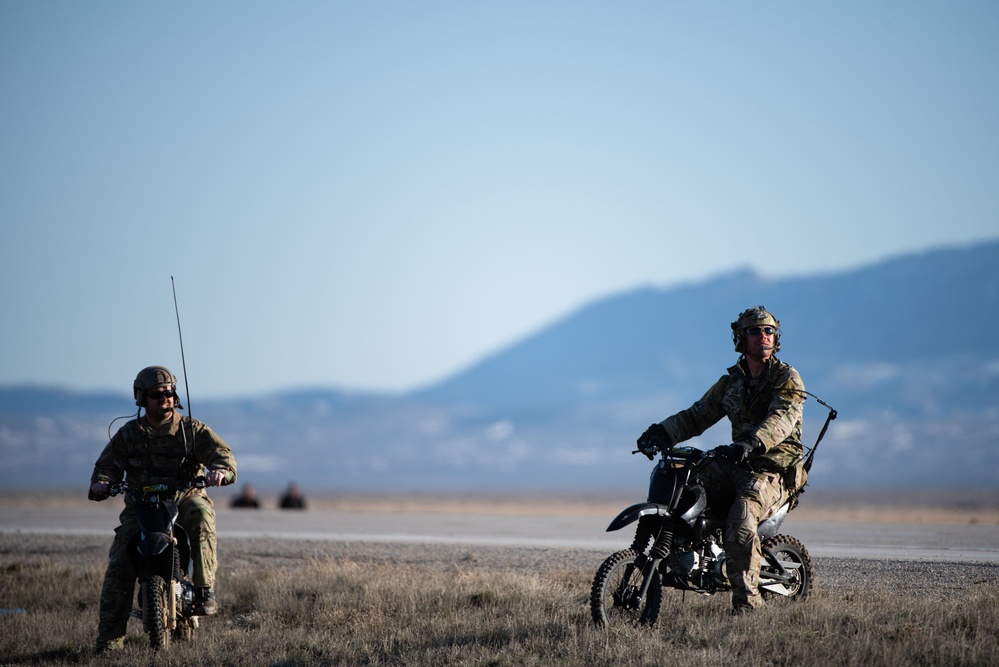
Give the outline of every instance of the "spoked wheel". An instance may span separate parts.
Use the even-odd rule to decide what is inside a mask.
[[[761,595],[770,604],[804,599],[809,594],[813,577],[813,565],[807,550],[799,540],[785,535],[777,535],[762,542],[762,548],[771,552],[780,564],[778,568],[765,554],[761,564]]]
[[[638,623],[652,625],[657,620],[662,602],[662,591],[658,569],[650,574],[651,579],[645,601],[639,599],[643,581],[642,570],[635,563],[638,556],[635,551],[628,549],[613,554],[604,561],[597,571],[592,585],[590,598],[591,614],[596,625],[606,626],[613,622]]]
[[[167,648],[171,636],[168,630],[168,623],[169,601],[166,595],[173,595],[172,591],[160,576],[154,575],[141,585],[144,632],[148,635],[152,649]]]

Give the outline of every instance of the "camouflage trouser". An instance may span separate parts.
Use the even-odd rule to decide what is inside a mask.
[[[789,497],[779,473],[755,473],[725,461],[716,460],[705,468],[699,475],[699,480],[708,493],[709,501],[715,508],[729,507],[724,536],[727,575],[733,588],[733,608],[762,607],[763,602],[759,592],[760,571],[762,555],[760,541],[757,530],[759,523],[771,516]]]
[[[120,524],[115,531],[115,536],[109,552],[109,559],[101,594],[97,645],[118,641],[125,636],[127,624],[133,601],[136,573],[127,552],[129,541],[138,531],[138,525],[131,507],[125,507],[120,516]],[[196,587],[213,586],[217,567],[215,513],[212,501],[205,494],[194,494],[185,498],[179,505],[178,523],[184,528],[190,538],[193,570],[192,582]]]

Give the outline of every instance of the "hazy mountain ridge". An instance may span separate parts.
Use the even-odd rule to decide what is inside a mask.
[[[600,299],[449,379],[407,395],[384,396],[319,389],[280,393],[247,400],[197,402],[194,416],[208,423],[235,447],[242,481],[277,487],[293,479],[309,488],[364,490],[624,489],[644,486],[649,468],[644,459],[628,455],[638,434],[650,423],[692,403],[735,360],[728,323],[745,307],[762,302],[782,320],[783,348],[779,356],[799,368],[808,389],[840,410],[813,469],[812,485],[999,485],[999,468],[991,455],[999,435],[999,356],[991,340],[999,318],[999,241],[899,257],[847,272],[770,280],[750,269],[665,289],[643,288]],[[85,486],[94,460],[107,439],[109,421],[134,409],[130,395],[85,394],[29,387],[0,387],[0,481],[4,488],[33,483]],[[810,399],[806,405],[806,443],[813,443],[827,411]],[[694,443],[706,448],[725,442],[728,428],[718,425]]]
[[[820,387],[832,369],[848,366],[902,367],[956,357],[980,361],[999,358],[990,335],[999,317],[999,243],[989,243],[965,249],[946,249],[893,259],[858,271],[812,277],[767,280],[746,269],[701,283],[662,289],[646,288],[602,300],[571,315],[534,336],[419,394],[426,399],[488,406],[502,404],[570,403],[597,398],[621,399],[644,395],[692,381],[702,392],[711,378],[735,361],[728,324],[744,308],[762,302],[782,320],[783,349],[778,355],[802,370],[807,385]],[[921,333],[924,327],[940,327],[944,330]],[[934,343],[944,349],[930,349]]]

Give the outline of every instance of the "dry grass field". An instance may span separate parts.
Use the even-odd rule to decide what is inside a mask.
[[[0,614],[0,665],[267,665],[275,667],[343,665],[679,665],[697,666],[850,665],[999,665],[999,566],[816,559],[816,593],[802,604],[767,609],[749,617],[730,617],[728,599],[668,592],[660,623],[652,628],[633,627],[595,628],[590,621],[587,598],[593,572],[605,554],[583,550],[445,545],[342,543],[240,539],[220,540],[219,614],[205,621],[193,642],[177,643],[158,655],[147,648],[139,621],[132,621],[124,650],[96,657],[92,652],[99,590],[109,539],[97,536],[54,536],[0,533],[0,608],[25,612]]]
[[[803,603],[737,618],[729,617],[727,596],[703,597],[668,590],[660,623],[652,628],[616,627],[605,630],[592,626],[587,601],[592,574],[606,554],[584,549],[308,541],[220,538],[219,595],[222,611],[205,622],[193,642],[175,644],[160,654],[148,650],[139,621],[132,621],[124,650],[99,657],[92,653],[100,585],[114,518],[111,514],[107,536],[0,533],[0,665],[267,665],[275,667],[342,665],[732,665],[999,665],[999,569],[997,565],[816,558],[815,593]],[[999,491],[944,494],[807,494],[795,514],[802,519],[910,523],[999,525]],[[512,498],[331,496],[310,498],[310,507],[375,512],[421,511],[508,514],[555,513],[612,516],[635,498]],[[20,496],[0,493],[0,505],[79,503],[81,498],[72,495]]]

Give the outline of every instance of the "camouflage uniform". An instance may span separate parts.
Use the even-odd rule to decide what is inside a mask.
[[[726,416],[731,420],[733,442],[749,442],[756,447],[746,464],[739,465],[722,458],[716,459],[701,472],[699,479],[708,493],[710,505],[719,508],[729,507],[724,538],[727,557],[726,569],[733,588],[733,606],[737,609],[762,606],[762,600],[758,589],[761,560],[761,547],[757,529],[759,523],[773,514],[789,497],[792,491],[785,483],[785,478],[794,479],[794,472],[800,468],[803,450],[801,440],[804,387],[799,374],[793,367],[773,357],[767,361],[766,369],[755,379],[751,378],[744,358],[732,367],[695,404],[660,423],[675,444],[699,435]]]
[[[207,426],[175,411],[171,424],[161,429],[153,429],[143,417],[128,422],[116,433],[97,460],[90,482],[121,482],[124,477],[131,486],[142,486],[160,483],[183,484],[204,473],[206,469],[224,471],[223,485],[232,484],[236,478],[236,463],[230,447]],[[132,606],[136,574],[127,552],[128,542],[139,529],[131,502],[127,497],[110,551],[100,602],[100,615],[97,645],[119,644],[126,633],[127,622]],[[215,513],[212,501],[202,489],[190,489],[180,499],[178,523],[187,531],[192,543],[193,585],[199,588],[213,586],[217,564],[216,551]]]

